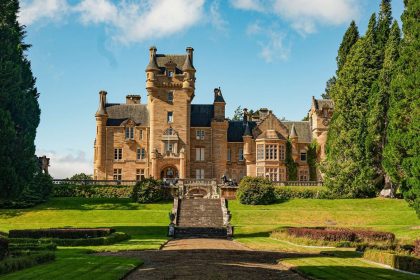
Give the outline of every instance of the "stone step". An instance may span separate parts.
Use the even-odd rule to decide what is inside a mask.
[[[227,232],[226,228],[220,227],[176,227],[175,230],[175,238],[197,237],[201,237],[205,238],[209,237],[218,238],[226,238],[227,236]]]

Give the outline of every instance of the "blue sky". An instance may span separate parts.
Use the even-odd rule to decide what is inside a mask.
[[[93,143],[95,135],[95,121],[94,114],[97,108],[99,89],[108,91],[108,102],[124,102],[126,94],[140,94],[146,100],[144,69],[148,62],[148,50],[150,45],[156,45],[159,53],[184,53],[187,46],[194,47],[194,64],[197,71],[196,96],[192,103],[212,103],[213,88],[220,86],[227,102],[227,115],[231,116],[238,105],[252,109],[268,107],[279,117],[285,117],[290,120],[300,120],[307,114],[312,96],[320,96],[325,87],[325,82],[334,74],[336,67],[335,57],[343,35],[351,20],[355,20],[361,33],[365,32],[370,15],[378,9],[381,0],[165,0],[23,0],[19,21],[27,26],[26,42],[33,45],[28,54],[40,93],[41,121],[36,138],[37,154],[46,154],[51,157],[51,172],[54,177],[66,177],[78,172],[93,173]],[[393,15],[398,21],[403,10],[402,0],[393,0]]]

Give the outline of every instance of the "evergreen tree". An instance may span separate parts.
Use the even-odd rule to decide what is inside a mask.
[[[239,106],[235,109],[234,114],[232,120],[237,121],[239,121],[243,119],[243,108],[242,110],[241,106]]]
[[[405,197],[416,210],[418,216],[420,217],[420,103],[420,72],[419,68],[420,62],[420,2],[415,0],[404,0],[405,10],[402,16],[403,28],[403,37],[400,49],[399,56],[393,78],[391,84],[390,98],[388,116],[389,121],[387,129],[387,141],[385,147],[383,165],[386,171],[390,176],[393,183],[400,185]]]
[[[357,26],[353,20],[349,26],[344,35],[338,51],[337,58],[336,56],[337,66],[336,75],[338,75],[344,65],[346,61],[347,56],[354,44],[358,41],[359,37],[359,32]],[[334,92],[334,86],[338,77],[334,76],[328,80],[326,84],[325,93],[321,95],[323,99],[332,99]]]
[[[25,34],[24,27],[19,24],[17,20],[17,16],[19,9],[19,4],[17,0],[6,0],[0,2],[0,113],[0,131],[6,131],[12,137],[0,137],[0,146],[8,148],[2,148],[0,156],[3,160],[0,164],[0,174],[7,173],[11,176],[6,180],[0,180],[0,199],[6,200],[15,199],[19,197],[24,189],[31,186],[37,171],[36,161],[34,156],[35,152],[35,147],[34,142],[36,134],[36,129],[39,123],[40,117],[40,111],[37,99],[39,94],[35,86],[35,80],[32,74],[30,64],[26,57],[24,52],[30,47],[23,42]]]
[[[385,178],[385,173],[382,166],[382,156],[386,138],[386,128],[388,121],[387,115],[389,106],[390,86],[391,81],[395,68],[395,64],[398,58],[398,49],[400,41],[400,30],[397,22],[395,20],[384,52],[384,61],[380,73],[379,78],[372,88],[369,100],[368,129],[368,135],[366,143],[367,154],[372,156],[372,168],[378,183],[382,183]],[[390,182],[387,178],[385,182]]]
[[[378,47],[382,49],[385,49],[385,45],[387,44],[388,39],[392,22],[392,15],[391,0],[382,0],[380,6],[379,18],[378,22],[377,33],[377,37]]]
[[[365,145],[367,134],[367,123],[366,118],[369,110],[368,105],[369,96],[372,86],[379,76],[379,54],[376,44],[376,17],[374,13],[370,19],[368,29],[365,36],[357,41],[350,50],[340,71],[334,89],[333,99],[335,103],[335,108],[329,131],[327,143],[327,157],[322,166],[322,170],[325,174],[325,184],[333,191],[340,195],[354,197],[365,197],[374,195],[376,191],[371,166],[371,157],[365,153]]]

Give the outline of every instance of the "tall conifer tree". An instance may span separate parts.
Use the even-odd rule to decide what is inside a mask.
[[[339,48],[337,58],[336,56],[337,66],[336,75],[338,75],[346,60],[346,58],[350,51],[353,45],[356,43],[359,38],[359,32],[357,26],[353,20],[349,26],[344,35],[341,43]],[[327,99],[331,99],[333,92],[333,88],[336,82],[336,76],[334,76],[328,80],[326,84],[325,94],[322,94],[322,98]]]
[[[39,123],[40,117],[40,111],[38,103],[38,92],[35,86],[35,80],[32,74],[30,64],[26,57],[24,52],[30,47],[23,42],[25,33],[24,27],[19,24],[17,20],[17,16],[19,9],[19,4],[17,0],[0,1],[0,116],[0,130],[11,137],[0,137],[1,154],[0,171],[0,176],[8,179],[0,180],[0,200],[16,199],[20,196],[24,188],[31,185],[36,172],[35,149],[34,141],[36,134],[36,129]],[[2,176],[8,174],[6,178]]]
[[[379,74],[379,52],[376,45],[376,35],[377,29],[375,13],[370,18],[368,29],[365,36],[357,41],[351,49],[342,68],[339,72],[337,82],[334,88],[333,100],[335,104],[334,114],[330,126],[327,144],[327,158],[321,167],[325,175],[325,182],[327,186],[338,194],[356,197],[374,196],[376,190],[373,181],[373,176],[371,168],[371,158],[365,154],[365,145],[367,134],[367,120],[369,95],[373,84],[377,79]]]
[[[416,210],[420,218],[420,103],[420,72],[419,68],[420,62],[420,2],[415,0],[404,0],[405,10],[402,16],[403,28],[403,38],[401,44],[399,57],[391,84],[390,101],[388,114],[389,124],[387,128],[387,142],[385,146],[383,165],[387,173],[391,176],[392,182],[400,185],[403,191],[405,197]]]

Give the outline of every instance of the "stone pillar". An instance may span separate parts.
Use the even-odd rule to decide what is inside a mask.
[[[179,174],[179,178],[181,179],[185,179],[186,177],[186,166],[185,155],[185,151],[183,147],[180,152],[180,162],[179,169],[180,167]]]
[[[151,167],[151,176],[156,179],[159,179],[159,171],[157,165],[157,150],[153,150],[151,154],[151,159],[152,163]]]

